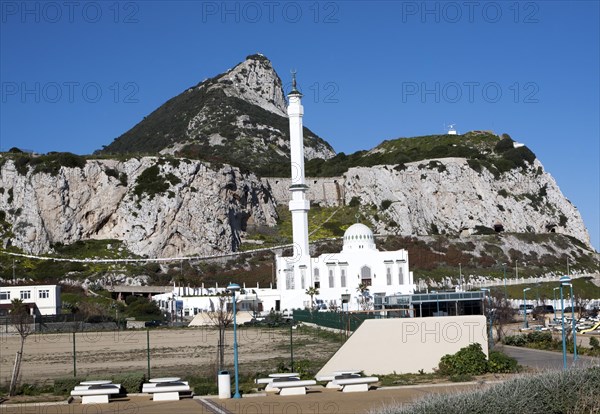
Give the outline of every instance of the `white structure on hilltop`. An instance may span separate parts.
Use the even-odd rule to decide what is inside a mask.
[[[307,187],[304,175],[304,152],[303,141],[301,93],[296,90],[296,80],[294,75],[292,92],[288,95],[289,101],[288,111],[290,127],[291,171],[292,175],[290,190],[292,194],[289,208],[292,214],[293,226],[293,257],[276,257],[277,289],[280,295],[280,303],[276,303],[276,310],[311,307],[311,297],[305,292],[310,288],[314,288],[320,293],[314,296],[323,307],[350,310],[365,309],[371,307],[375,298],[395,294],[404,294],[413,293],[415,288],[412,275],[409,271],[408,252],[404,250],[381,252],[376,248],[373,232],[366,226],[357,222],[345,231],[343,248],[340,253],[324,254],[311,259],[308,244],[308,218],[309,202],[306,198]]]

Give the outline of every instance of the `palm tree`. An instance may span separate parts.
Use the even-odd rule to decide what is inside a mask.
[[[358,286],[356,290],[360,294],[359,297],[359,302],[363,310],[368,310],[370,306],[369,305],[368,301],[369,297],[369,287],[366,283],[362,282]]]
[[[314,307],[314,299],[313,301],[314,296],[320,295],[319,294],[319,290],[313,286],[313,287],[308,288],[305,293],[310,296],[311,300],[310,309],[312,310]]]

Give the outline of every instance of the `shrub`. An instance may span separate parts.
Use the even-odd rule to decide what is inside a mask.
[[[391,200],[387,199],[383,200],[382,199],[381,206],[381,210],[383,211],[387,209],[391,206],[392,202]]]
[[[58,395],[69,395],[76,385],[79,385],[80,382],[85,381],[85,378],[81,377],[68,377],[64,378],[58,378],[54,380],[53,394]]]
[[[600,341],[595,337],[590,337],[589,343],[590,347],[594,350],[600,350]]]
[[[145,382],[146,378],[144,373],[127,373],[125,374],[119,374],[115,375],[111,378],[114,383],[121,385],[125,393],[137,393],[141,392],[143,383]]]
[[[439,366],[440,373],[444,375],[479,375],[487,372],[487,363],[486,356],[479,343],[475,343],[461,349],[456,353],[452,355],[448,354],[442,357]]]
[[[503,134],[503,139],[502,139],[496,144],[495,148],[494,148],[496,152],[501,153],[514,148],[514,141],[507,134]]]
[[[512,373],[518,371],[518,365],[517,360],[501,352],[497,351],[489,351],[488,368],[488,372],[495,373]]]
[[[424,399],[415,402],[406,407],[390,405],[371,411],[376,414],[398,414],[402,413],[421,414],[441,413],[446,414],[479,413],[511,414],[518,413],[596,413],[600,411],[600,401],[597,397],[600,392],[600,368],[596,367],[571,369],[566,371],[545,372],[534,376],[523,376],[486,388],[454,394],[449,394],[433,396],[429,395]]]
[[[360,204],[360,199],[358,197],[354,196],[350,201],[348,205],[351,207],[358,207]]]

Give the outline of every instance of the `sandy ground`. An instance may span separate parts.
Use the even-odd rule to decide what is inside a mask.
[[[55,378],[72,376],[74,369],[74,351],[75,347],[77,377],[100,377],[104,375],[135,371],[146,373],[148,364],[147,353],[147,331],[84,332],[75,334],[75,344],[72,334],[35,334],[28,337],[25,344],[21,383],[41,382]],[[205,374],[217,372],[217,331],[211,328],[188,328],[184,329],[153,329],[149,331],[151,376],[183,376],[193,373]],[[253,374],[260,371],[275,371],[279,363],[290,364],[290,330],[286,328],[241,328],[238,336],[239,364],[241,374]],[[340,344],[324,338],[314,330],[307,333],[293,330],[294,361],[306,359],[323,363],[336,351]],[[14,362],[21,338],[14,334],[1,334],[0,339],[0,385],[9,382]],[[225,358],[228,370],[233,363],[233,332],[228,330],[226,337]]]

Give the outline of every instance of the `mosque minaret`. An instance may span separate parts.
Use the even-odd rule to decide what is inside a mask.
[[[303,124],[302,120],[304,111],[301,101],[302,95],[296,88],[296,82],[295,73],[293,73],[293,83],[292,90],[288,95],[289,103],[287,111],[289,119],[290,134],[291,166],[291,183],[290,187],[291,195],[291,199],[288,206],[292,216],[293,240],[293,260],[297,266],[307,266],[310,258],[308,236],[308,212],[310,208],[309,200],[306,197],[306,192],[308,188],[305,182],[304,163],[304,155]]]

